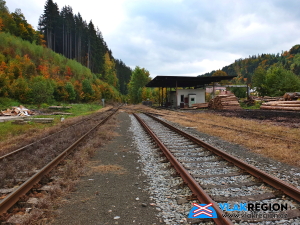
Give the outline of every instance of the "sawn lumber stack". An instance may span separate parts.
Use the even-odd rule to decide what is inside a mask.
[[[300,111],[300,101],[273,101],[275,102],[271,102],[263,103],[260,108],[261,109],[278,110],[285,110]]]
[[[195,103],[197,104],[192,104],[192,107],[198,109],[204,108],[208,108],[208,103]]]
[[[208,108],[213,109],[227,109],[232,110],[241,109],[240,105],[239,104],[238,99],[236,96],[232,95],[218,95],[209,102]]]

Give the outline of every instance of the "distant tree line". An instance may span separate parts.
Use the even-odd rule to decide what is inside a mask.
[[[249,56],[248,58],[235,60],[235,62],[229,65],[222,68],[221,71],[225,72],[228,76],[238,76],[232,82],[236,84],[245,84],[247,83],[257,90],[258,94],[262,96],[280,96],[287,92],[300,91],[300,45],[295,45],[288,51],[283,52],[280,54],[265,54]],[[202,76],[212,76],[219,71],[211,71],[211,72],[201,75]],[[239,89],[233,88],[231,90],[237,90]]]

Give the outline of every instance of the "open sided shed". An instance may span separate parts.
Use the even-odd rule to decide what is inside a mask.
[[[208,77],[200,76],[196,77],[188,76],[164,76],[158,75],[145,86],[148,87],[158,87],[160,91],[159,90],[160,95],[159,100],[160,105],[175,106],[182,106],[182,103],[190,105],[192,103],[205,103],[205,85],[212,83],[219,82],[223,80],[230,80],[237,76],[214,76]],[[165,95],[163,90],[165,87],[167,91]],[[173,88],[175,91],[170,90]],[[177,89],[182,88],[184,89]]]

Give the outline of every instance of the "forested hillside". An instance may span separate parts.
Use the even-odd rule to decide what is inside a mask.
[[[70,59],[74,59],[91,70],[91,71],[99,76],[111,85],[120,90],[122,94],[127,94],[127,89],[126,87],[129,82],[131,74],[131,69],[124,64],[121,60],[115,60],[105,41],[99,28],[96,28],[92,21],[87,22],[81,17],[80,13],[74,15],[71,6],[65,6],[59,11],[58,5],[51,0],[47,0],[44,8],[44,12],[39,19],[39,26],[38,30],[44,35],[46,41],[47,47],[58,53],[59,53]]]
[[[60,13],[56,4],[51,0],[47,0],[44,12],[39,21],[39,31],[34,30],[30,24],[28,24],[20,9],[16,9],[15,13],[10,13],[3,0],[0,0],[0,97],[8,97],[16,99],[23,103],[48,103],[52,101],[79,102],[86,102],[96,100],[103,98],[115,100],[121,100],[122,96],[128,93],[127,87],[131,77],[132,70],[120,60],[114,59],[103,38],[98,28],[96,30],[91,20],[88,24],[79,15],[73,15],[71,6],[64,7]]]
[[[249,56],[248,58],[235,60],[235,62],[229,65],[222,68],[221,71],[225,72],[225,75],[237,75],[233,82],[237,84],[243,84],[247,83],[257,90],[259,94],[263,96],[267,95],[272,96],[278,96],[282,95],[286,92],[300,91],[300,45],[295,45],[288,51],[283,52],[280,54],[265,54]],[[207,76],[212,76],[216,73],[219,73],[219,71],[214,71],[202,75]]]

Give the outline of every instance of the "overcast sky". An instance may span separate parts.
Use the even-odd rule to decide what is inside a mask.
[[[198,75],[220,69],[224,66],[231,64],[236,59],[264,53],[272,53],[276,54],[289,49],[296,44],[300,44],[300,0],[263,0],[259,1],[245,0],[96,0],[53,0],[61,8],[66,5],[71,5],[74,14],[80,13],[88,23],[91,19],[95,26],[99,28],[108,46],[112,51],[115,58],[119,59],[132,68],[139,66],[148,70],[153,78],[158,75]],[[39,17],[43,12],[46,0],[6,0],[6,4],[12,13],[16,8],[20,8],[28,22],[36,29]]]

